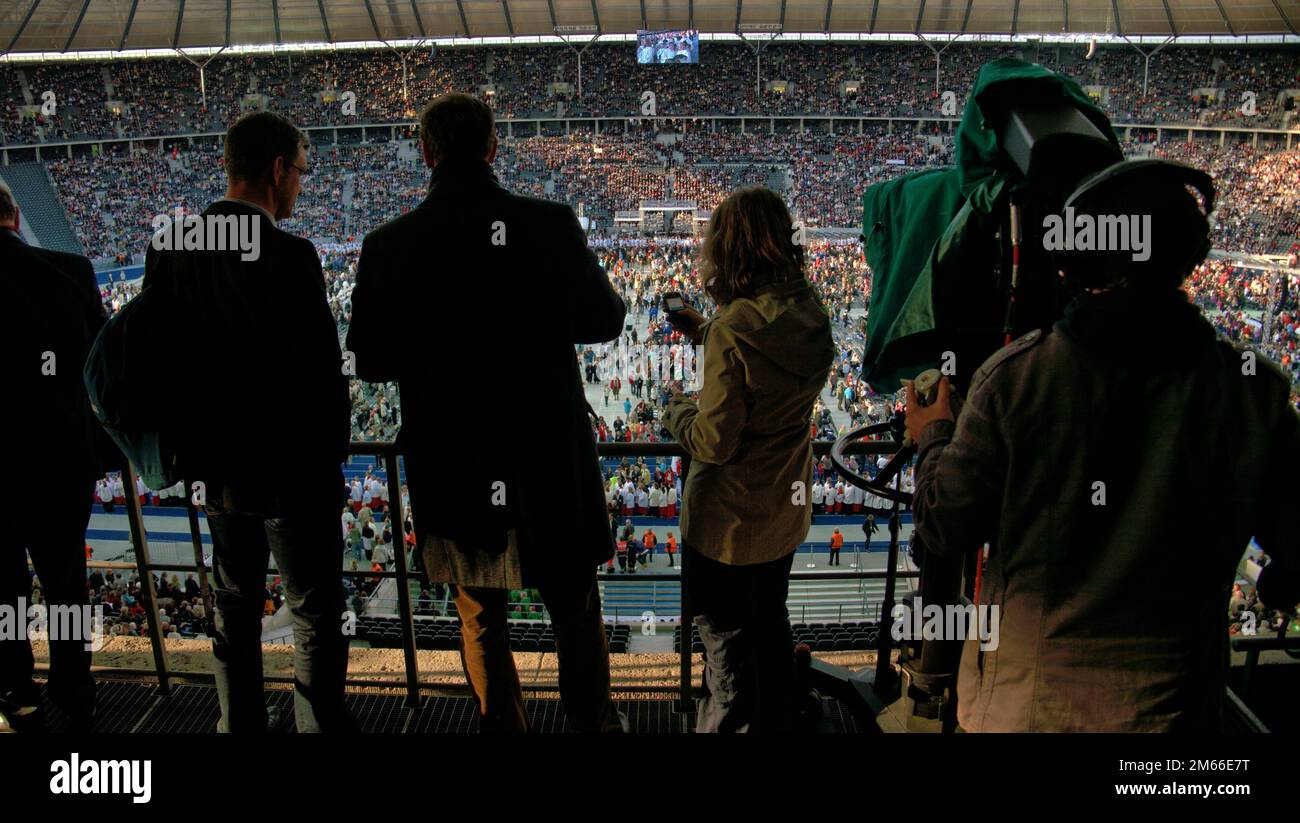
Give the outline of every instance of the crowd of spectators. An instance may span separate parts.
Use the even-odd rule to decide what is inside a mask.
[[[436,51],[383,49],[272,55],[218,55],[204,65],[205,96],[200,90],[198,65],[181,58],[147,58],[49,64],[11,64],[0,67],[0,84],[8,88],[1,126],[7,141],[19,143],[218,132],[248,106],[265,104],[308,127],[414,121],[420,102],[451,90],[485,95],[500,119],[575,117],[643,117],[643,91],[655,93],[652,116],[735,115],[827,115],[913,118],[942,115],[943,93],[952,92],[964,102],[981,65],[999,57],[1019,56],[1070,76],[1092,89],[1116,122],[1278,128],[1290,104],[1277,103],[1279,93],[1296,85],[1297,57],[1293,48],[1169,46],[1151,56],[1149,77],[1143,57],[1129,46],[1105,45],[1089,60],[1079,48],[1062,45],[953,44],[938,57],[924,44],[775,43],[757,49],[741,43],[702,42],[699,65],[639,65],[631,44],[593,44],[583,52],[582,96],[577,96],[577,57],[570,48],[540,45],[445,48]],[[53,90],[61,104],[55,115],[23,118],[18,107],[38,103],[42,91]],[[1253,115],[1241,112],[1245,93],[1256,95]],[[1202,87],[1222,90],[1216,99],[1193,96]],[[861,81],[857,93],[841,93],[842,82]],[[769,81],[786,81],[782,88],[768,88]]]
[[[743,135],[689,131],[669,149],[640,134],[513,138],[502,141],[495,167],[502,184],[513,192],[564,201],[595,221],[598,234],[608,233],[617,211],[636,210],[643,201],[670,198],[691,200],[707,211],[737,186],[766,185],[784,194],[794,214],[808,226],[858,226],[863,190],[872,184],[922,168],[939,167],[952,163],[953,143],[945,137],[871,127],[862,134]],[[47,164],[73,228],[97,263],[127,264],[141,260],[156,215],[200,209],[223,193],[220,154],[214,149],[163,152],[154,149],[54,159]],[[285,229],[324,244],[356,242],[370,228],[417,205],[427,191],[428,173],[409,140],[358,145],[325,144],[313,152],[311,176]],[[1153,147],[1134,141],[1127,148],[1208,169],[1220,190],[1213,236],[1215,248],[1250,253],[1285,253],[1300,235],[1300,151],[1273,151],[1248,145],[1165,141]]]
[[[144,607],[141,582],[137,572],[128,574],[110,569],[91,568],[86,576],[90,607],[104,619],[100,629],[105,637],[148,637],[150,629],[150,616]],[[209,633],[210,617],[194,574],[186,574],[183,582],[178,574],[154,574],[158,611],[156,616],[157,626],[164,638],[177,639],[205,636]],[[267,583],[268,614],[283,602],[283,587],[277,578]],[[43,603],[40,579],[32,573],[30,601],[33,605]]]
[[[174,156],[156,149],[147,151],[117,152],[50,160],[47,165],[57,192],[75,233],[82,241],[88,256],[97,263],[107,261],[125,265],[142,256],[146,245],[153,232],[154,218],[161,214],[172,215],[178,207],[185,213],[196,213],[224,194],[225,186],[220,155],[209,151],[188,152]]]
[[[1259,149],[1247,144],[1220,145],[1216,142],[1165,141],[1153,147],[1152,156],[1181,162],[1211,173],[1218,191],[1212,238],[1215,248],[1250,253],[1271,254],[1286,253],[1300,237],[1300,151],[1271,151]]]
[[[519,138],[502,141],[496,168],[504,186],[516,192],[563,200],[607,227],[615,211],[635,208],[642,200],[672,197],[692,200],[707,210],[735,187],[755,184],[782,187],[794,214],[808,225],[857,225],[863,188],[901,172],[951,163],[951,142],[930,135],[871,128],[858,135],[745,135],[686,130],[676,144],[665,147],[641,134]],[[139,260],[155,214],[197,210],[222,194],[220,156],[211,148],[183,152],[138,151],[54,160],[48,164],[75,230],[98,260]],[[372,227],[415,206],[426,192],[428,175],[412,143],[396,141],[362,145],[324,145],[312,153],[312,173],[287,230],[313,238],[321,254],[327,298],[344,337],[351,317],[350,298],[361,236]],[[1249,145],[1163,142],[1154,147],[1155,154],[1206,168],[1215,176],[1220,192],[1214,231],[1215,247],[1233,251],[1283,253],[1295,249],[1300,227],[1300,153],[1262,151]],[[1223,334],[1236,342],[1256,346],[1295,377],[1298,334],[1294,277],[1284,289],[1259,272],[1221,261],[1210,261],[1189,279],[1188,290]],[[694,241],[600,240],[592,242],[641,324],[634,331],[640,342],[673,345],[672,332],[658,310],[663,291],[678,290],[707,310],[707,301],[692,282]],[[860,331],[848,316],[854,306],[864,307],[869,279],[859,246],[810,245],[809,270],[836,321],[846,358],[861,350]],[[632,409],[602,409],[596,432],[601,439],[660,438],[665,434],[654,422],[667,399],[665,386],[640,387]],[[401,424],[395,386],[353,383],[354,435],[362,439],[392,439]],[[106,306],[116,312],[134,294],[134,285],[118,282],[101,289]],[[844,407],[854,426],[869,415],[857,402]],[[839,389],[844,390],[857,368],[848,362]],[[1271,304],[1264,293],[1268,288],[1282,289]],[[1265,325],[1262,313],[1272,304],[1273,322]]]
[[[131,637],[147,638],[150,633],[150,615],[145,609],[141,581],[138,573],[92,567],[87,572],[88,603],[94,614],[103,618],[99,630],[104,638]],[[210,636],[211,618],[198,581],[193,573],[186,573],[183,580],[179,574],[153,573],[153,580],[158,608],[156,623],[163,639],[192,639]],[[284,584],[277,575],[266,579],[264,613],[268,616],[275,614],[285,602]],[[31,589],[28,602],[33,605],[44,604],[40,578],[31,572]]]
[[[808,226],[857,226],[862,193],[868,185],[909,171],[952,163],[952,141],[944,135],[873,124],[847,133],[740,133],[735,124],[714,132],[699,122],[681,120],[676,141],[660,142],[647,130],[503,138],[495,167],[504,185],[514,192],[564,201],[595,220],[594,238],[609,230],[614,214],[651,199],[685,199],[708,211],[739,185],[768,185],[784,193],[793,213]],[[152,146],[132,152],[113,150],[48,161],[48,166],[75,231],[98,262],[138,263],[156,214],[198,210],[222,194],[221,158],[215,147],[160,151]],[[311,153],[312,174],[285,229],[312,238],[321,251],[328,300],[344,335],[350,318],[350,296],[361,235],[378,224],[415,206],[427,190],[428,175],[412,140],[383,141],[358,145],[325,143]],[[1277,152],[1245,144],[1164,141],[1153,148],[1137,142],[1127,146],[1210,170],[1221,192],[1213,230],[1215,248],[1251,253],[1284,253],[1295,248],[1300,229],[1300,152]],[[1229,339],[1256,346],[1295,375],[1297,335],[1294,278],[1280,281],[1223,261],[1210,261],[1193,275],[1187,289]],[[353,54],[283,60],[245,57],[214,61],[208,74],[217,84],[280,98],[315,85],[346,90],[340,78],[361,78],[360,106],[377,106],[371,119],[403,119],[409,115],[383,91],[403,74],[400,54],[365,61]],[[664,290],[683,290],[705,304],[691,282],[691,243],[639,244],[620,241],[599,252],[645,326],[634,331],[642,341],[673,344],[672,332],[657,309]],[[832,82],[865,70],[903,87],[932,77],[932,58],[912,47],[772,47],[771,72]],[[424,60],[407,60],[407,85],[420,98],[483,72],[498,79],[497,107],[536,103],[506,92],[520,67],[560,80],[566,67],[548,50],[518,48],[499,51],[462,49],[447,59],[450,82]],[[1281,84],[1288,58],[1268,50],[1252,69],[1242,69],[1204,50],[1172,49],[1150,82],[1164,88],[1181,78],[1199,83]],[[815,246],[810,251],[810,269],[846,337],[861,334],[849,321],[851,306],[865,306],[867,275],[860,253]],[[354,435],[371,439],[391,439],[401,422],[395,387],[354,383]],[[662,437],[653,421],[666,397],[664,387],[637,386],[637,409],[597,421],[597,435],[607,439]],[[1108,77],[1111,97],[1131,93],[1136,71],[1127,55],[1107,49],[1099,62],[1075,65],[1090,82]],[[112,89],[163,91],[172,64],[152,59],[118,64]],[[613,54],[595,54],[584,83],[595,98],[637,70]],[[101,70],[75,63],[72,68],[32,68],[29,81],[55,84],[60,72],[72,72],[81,90],[106,87]],[[948,50],[943,58],[958,76],[972,74],[990,53],[973,48]],[[134,294],[131,284],[116,283],[103,289],[105,304],[115,312]],[[713,72],[682,99],[710,99],[724,73]],[[835,390],[852,389],[854,347],[845,344],[846,366]],[[868,409],[840,396],[854,424],[868,418]],[[311,122],[312,102],[289,106],[290,115]],[[905,98],[872,92],[872,105],[892,105]],[[71,97],[61,110],[70,119],[81,107]],[[900,58],[883,72],[884,55]],[[660,109],[676,98],[660,94]],[[234,116],[230,107],[213,116]]]
[[[859,135],[753,135],[688,132],[662,156],[666,165],[649,165],[663,148],[640,135],[529,137],[503,141],[497,167],[504,185],[513,191],[564,200],[607,226],[615,210],[634,209],[641,200],[671,196],[692,200],[706,210],[737,186],[788,182],[787,198],[795,215],[811,226],[859,223],[862,190],[871,183],[909,170],[951,163],[951,142],[911,132],[892,134],[874,127]],[[314,238],[321,253],[327,297],[343,336],[350,318],[350,297],[361,235],[374,226],[415,206],[426,192],[428,174],[411,146],[400,141],[358,146],[328,145],[313,153],[313,171],[288,230]],[[202,149],[189,152],[116,154],[51,161],[50,168],[79,237],[104,244],[92,254],[101,259],[139,257],[153,216],[173,209],[196,210],[220,195],[220,156]],[[1295,246],[1300,220],[1300,152],[1265,152],[1246,145],[1162,142],[1155,154],[1209,169],[1221,190],[1214,228],[1215,247],[1244,252],[1284,252]],[[1221,261],[1210,261],[1192,276],[1187,288],[1224,334],[1236,342],[1255,345],[1294,376],[1297,366],[1296,287],[1290,287],[1276,304],[1269,340],[1263,340],[1264,276]],[[678,290],[707,305],[692,283],[692,240],[673,241],[593,240],[603,261],[645,325],[636,329],[641,341],[671,344],[671,331],[657,309],[663,291]],[[845,335],[861,335],[848,321],[851,306],[865,306],[867,274],[860,247],[809,246],[809,267]],[[366,439],[390,439],[401,424],[395,387],[355,383],[354,435]],[[663,436],[657,426],[628,413],[599,421],[598,434],[609,439]],[[116,283],[102,289],[106,305],[114,312],[134,293],[131,284]],[[650,388],[636,401],[656,413],[667,397]],[[752,162],[722,165],[742,149]],[[865,409],[849,408],[854,423],[865,418]],[[122,178],[138,182],[132,189],[119,185]]]
[[[1290,615],[1279,609],[1270,609],[1260,600],[1254,587],[1238,583],[1233,586],[1230,598],[1228,611],[1229,635],[1276,635]],[[1288,633],[1300,630],[1300,620],[1292,618],[1291,624],[1287,628]],[[1267,561],[1267,556],[1261,556],[1261,561]]]
[[[1234,343],[1260,352],[1282,368],[1295,386],[1300,386],[1300,299],[1300,278],[1293,273],[1266,271],[1228,260],[1211,260],[1197,269],[1186,283],[1186,290],[1224,337]],[[1293,389],[1293,399],[1300,395]]]

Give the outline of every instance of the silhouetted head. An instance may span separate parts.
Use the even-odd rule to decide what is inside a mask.
[[[433,169],[445,163],[456,166],[471,165],[481,161],[491,164],[495,159],[498,143],[493,112],[483,100],[463,93],[447,93],[436,98],[426,106],[421,115],[420,132],[422,151],[427,166]]]
[[[773,283],[793,281],[803,277],[804,248],[794,240],[798,234],[786,205],[776,193],[764,187],[745,187],[732,192],[712,213],[699,254],[700,284],[720,306],[740,297],[751,297],[759,288]]]
[[[286,118],[273,112],[254,112],[240,117],[229,129],[225,137],[224,164],[227,175],[229,195],[263,206],[278,220],[291,216],[296,200],[302,189],[302,176],[308,173],[307,156],[309,141],[305,134]]]

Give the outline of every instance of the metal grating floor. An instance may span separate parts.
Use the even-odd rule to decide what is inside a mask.
[[[212,685],[176,684],[170,697],[159,695],[154,684],[103,680],[99,681],[98,710],[91,731],[98,734],[151,733],[186,734],[215,732],[219,713],[216,690]],[[425,696],[418,710],[407,709],[402,696],[350,693],[347,701],[365,733],[457,734],[477,732],[478,716],[471,697]],[[615,701],[618,709],[627,715],[632,732],[647,734],[679,733],[690,729],[693,716],[679,714],[672,699]],[[534,733],[557,733],[566,730],[562,703],[553,699],[526,699],[525,706]],[[821,730],[826,733],[856,733],[860,728],[850,712],[836,700],[824,699],[824,717]],[[279,707],[281,716],[275,732],[294,733],[293,692],[285,688],[266,691],[268,704]],[[46,699],[46,714],[51,731],[66,730],[66,718]]]

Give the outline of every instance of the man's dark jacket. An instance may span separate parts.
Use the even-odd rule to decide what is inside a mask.
[[[473,562],[517,549],[523,576],[533,579],[540,564],[570,563],[586,570],[612,556],[602,481],[574,344],[610,341],[621,333],[626,309],[596,259],[572,210],[567,205],[512,194],[501,187],[486,160],[456,167],[441,163],[432,177],[429,195],[418,207],[371,232],[365,237],[352,299],[353,315],[347,342],[362,380],[399,383],[402,419],[399,443],[403,451],[417,536],[427,557],[431,540],[449,541],[472,556],[449,581],[469,585],[505,585],[502,579],[472,571],[495,564]]]
[[[345,460],[350,434],[350,402],[336,324],[329,308],[319,258],[311,242],[278,229],[260,209],[245,203],[222,200],[214,203],[202,214],[248,216],[260,222],[258,259],[242,261],[240,251],[181,251],[147,248],[144,287],[169,289],[181,325],[175,342],[158,353],[169,374],[172,400],[188,410],[177,423],[183,434],[179,450],[187,478],[201,478],[240,488],[247,505],[238,499],[225,501],[237,508],[261,508],[295,494],[318,494],[321,484],[339,494],[339,465]]]
[[[1180,291],[1151,294],[1123,291],[1080,298],[1048,334],[1035,331],[998,352],[977,370],[958,422],[934,421],[920,434],[915,511],[915,531],[928,550],[941,555],[962,555],[994,540],[980,592],[981,603],[1000,607],[998,645],[984,650],[967,638],[958,683],[960,724],[969,731],[1212,731],[1218,728],[1228,662],[1228,600],[1236,569],[1252,536],[1274,562],[1260,579],[1260,596],[1271,607],[1290,609],[1300,597],[1295,574],[1300,558],[1300,474],[1300,418],[1288,403],[1288,379],[1262,356],[1244,355],[1222,339]]]
[[[5,349],[12,356],[11,365],[19,372],[12,412],[18,417],[11,429],[26,473],[46,481],[55,478],[78,483],[92,482],[102,474],[100,431],[80,374],[91,344],[106,319],[92,264],[83,256],[29,246],[15,231],[0,227],[0,264],[14,301],[2,326]]]

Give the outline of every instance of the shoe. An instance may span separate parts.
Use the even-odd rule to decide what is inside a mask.
[[[30,733],[45,730],[44,713],[34,695],[21,693],[16,690],[0,694],[0,733]]]
[[[280,708],[276,706],[267,706],[267,719],[266,730],[267,734],[275,732],[282,718],[282,713]],[[217,721],[216,728],[217,733],[227,733],[227,730],[224,716]]]

